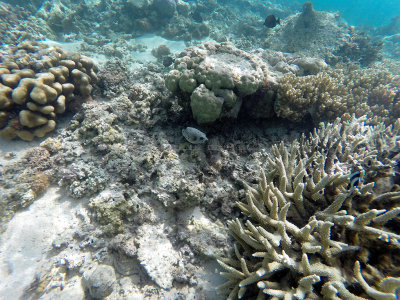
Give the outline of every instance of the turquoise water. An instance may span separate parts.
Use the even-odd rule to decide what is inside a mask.
[[[312,2],[317,10],[331,10],[340,12],[341,16],[351,25],[368,25],[378,27],[390,23],[393,17],[400,15],[400,1],[396,0],[384,0],[380,1],[372,0],[339,0],[335,1],[317,0]]]

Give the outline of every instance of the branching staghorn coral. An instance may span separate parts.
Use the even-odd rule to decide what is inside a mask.
[[[219,290],[231,299],[398,299],[400,291],[400,268],[398,264],[400,257],[400,209],[399,204],[400,194],[393,183],[399,150],[400,119],[392,127],[379,124],[373,127],[364,124],[365,119],[358,119],[353,116],[342,124],[340,119],[327,125],[323,124],[308,138],[303,137],[288,148],[283,145],[274,146],[266,168],[262,170],[258,187],[252,187],[246,184],[246,202],[237,203],[246,218],[231,220],[228,225],[231,233],[238,243],[234,247],[234,256],[227,258],[220,258],[219,263],[227,271],[220,273],[229,280]],[[388,183],[386,189],[381,187],[382,180]]]

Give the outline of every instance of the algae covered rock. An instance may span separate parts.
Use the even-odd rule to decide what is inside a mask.
[[[124,191],[124,192],[118,190],[119,186],[112,186],[111,189],[106,189],[100,193],[90,201],[89,206],[93,211],[95,218],[101,225],[102,232],[108,235],[114,235],[123,231],[125,227],[124,220],[128,220],[129,221],[133,219],[137,222],[140,220],[152,220],[154,217],[152,210],[147,204],[142,202],[137,195],[131,192]]]

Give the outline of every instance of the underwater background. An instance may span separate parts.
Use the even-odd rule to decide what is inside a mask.
[[[400,1],[176,0],[30,0],[0,1],[0,299],[189,299],[204,300],[239,299],[400,299]]]
[[[313,1],[317,10],[325,10],[338,11],[345,20],[351,25],[366,25],[374,27],[377,27],[389,24],[391,19],[399,15],[400,9],[400,3],[397,1],[375,1],[371,0],[367,1],[359,1],[356,0],[352,1]]]

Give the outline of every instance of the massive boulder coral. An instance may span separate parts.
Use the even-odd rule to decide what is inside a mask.
[[[236,118],[242,104],[243,97],[253,94],[266,84],[267,72],[267,67],[259,57],[245,52],[236,48],[232,45],[228,43],[218,43],[211,41],[198,46],[188,48],[180,54],[174,65],[175,69],[170,72],[166,77],[165,82],[166,86],[171,92],[180,93],[185,107],[190,107],[192,113],[194,118],[198,124],[209,124],[214,122],[223,117]]]
[[[281,117],[296,122],[300,121],[305,117],[309,115],[316,125],[322,121],[333,121],[336,117],[340,117],[345,113],[351,114],[354,113],[358,116],[367,115],[371,118],[370,123],[375,124],[383,121],[388,124],[394,122],[400,115],[399,91],[400,87],[400,77],[392,74],[388,72],[375,69],[356,69],[351,71],[347,71],[342,69],[336,69],[322,72],[315,75],[303,76],[296,76],[291,73],[287,73],[278,80],[279,82],[277,89],[277,98],[274,104],[274,109],[278,117]]]
[[[23,42],[16,46],[4,47],[0,54],[0,76],[1,80],[0,87],[0,136],[9,139],[18,137],[24,140],[30,141],[37,137],[42,137],[55,129],[57,116],[64,113],[67,109],[69,104],[77,97],[84,99],[89,97],[93,89],[92,85],[97,79],[96,73],[97,69],[92,60],[77,53],[69,53],[57,47],[47,47],[46,45],[33,42]]]
[[[233,257],[222,258],[218,261],[226,271],[221,274],[229,280],[219,289],[229,295],[228,299],[248,299],[253,296],[262,299],[398,299],[400,286],[400,268],[394,263],[399,260],[400,236],[400,213],[397,171],[399,155],[400,120],[387,127],[381,123],[374,127],[363,124],[365,120],[353,117],[343,123],[339,118],[333,123],[323,125],[307,139],[303,136],[300,141],[287,148],[282,144],[274,147],[256,188],[245,184],[247,192],[246,201],[238,203],[246,221],[236,219],[229,222],[229,229],[238,243],[235,247]]]

